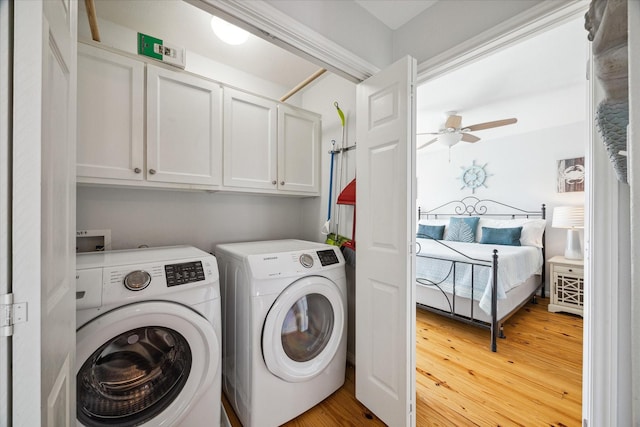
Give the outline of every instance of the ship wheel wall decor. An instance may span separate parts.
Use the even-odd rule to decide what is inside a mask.
[[[487,177],[492,175],[487,173],[485,169],[487,165],[487,163],[481,166],[475,164],[475,159],[471,166],[461,167],[463,171],[459,178],[462,182],[461,190],[467,188],[471,189],[473,195],[475,194],[475,190],[481,186],[487,188],[487,186],[485,183]]]

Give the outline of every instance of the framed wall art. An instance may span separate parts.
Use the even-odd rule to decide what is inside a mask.
[[[559,160],[557,164],[557,192],[571,192],[584,191],[585,176],[584,157],[580,157],[576,158]]]

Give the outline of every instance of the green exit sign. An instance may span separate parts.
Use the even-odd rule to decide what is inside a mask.
[[[163,60],[162,48],[163,44],[163,40],[141,33],[138,33],[138,53],[142,55],[147,56],[159,60]]]

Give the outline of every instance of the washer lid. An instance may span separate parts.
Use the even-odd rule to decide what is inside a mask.
[[[345,307],[341,292],[335,283],[323,277],[317,276],[310,276],[295,281],[278,297],[267,314],[263,330],[262,343],[263,356],[267,367],[273,374],[289,382],[299,382],[306,381],[320,374],[332,361],[343,338],[345,327]]]
[[[87,324],[77,331],[76,375],[77,389],[77,419],[85,426],[118,426],[157,425],[172,425],[185,416],[192,406],[212,384],[220,364],[220,344],[213,325],[197,313],[182,305],[166,302],[146,302],[126,306],[106,313]]]

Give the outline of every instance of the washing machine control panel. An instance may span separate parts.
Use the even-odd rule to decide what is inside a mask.
[[[329,249],[325,250],[317,251],[317,254],[322,266],[326,266],[336,264],[340,263],[339,262],[338,258],[335,251],[332,249]]]
[[[201,261],[193,261],[195,262],[190,262],[175,264],[165,265],[165,274],[168,287],[180,285],[200,281],[205,279],[205,275]]]
[[[102,287],[95,290],[102,292],[100,305],[108,305],[116,302],[120,302],[124,299],[130,301],[153,298],[157,296],[168,295],[174,292],[183,290],[189,287],[193,289],[201,289],[203,301],[211,298],[210,284],[218,280],[218,272],[216,259],[212,256],[186,259],[165,262],[151,262],[132,265],[107,267],[102,268]]]

